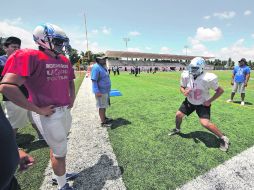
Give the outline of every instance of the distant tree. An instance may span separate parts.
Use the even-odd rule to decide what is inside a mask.
[[[5,55],[5,52],[3,48],[3,39],[4,38],[0,37],[0,56],[3,55]]]
[[[78,62],[78,61],[80,58],[79,54],[78,56],[78,51],[77,50],[72,48],[71,53],[69,57],[70,60],[73,65]]]
[[[233,62],[231,58],[228,59],[228,65],[227,63],[229,69],[230,68],[231,68],[235,65],[232,65]]]
[[[81,50],[80,57],[83,59],[85,57],[85,53],[82,51]]]

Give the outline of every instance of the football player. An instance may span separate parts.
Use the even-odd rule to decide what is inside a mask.
[[[181,76],[181,82],[180,90],[182,94],[186,97],[179,109],[176,113],[175,123],[177,127],[171,131],[169,135],[180,134],[180,128],[182,120],[185,115],[189,116],[192,112],[196,111],[200,122],[202,126],[203,126],[220,138],[221,143],[220,144],[220,149],[223,151],[227,151],[229,147],[229,139],[225,136],[223,134],[210,120],[210,116],[211,104],[214,101],[223,94],[224,90],[219,86],[217,77],[215,74],[211,73],[204,72],[205,62],[204,58],[199,57],[195,57],[188,66],[188,70],[183,72]],[[215,91],[214,96],[210,96],[209,91],[211,89]]]
[[[18,50],[9,57],[4,68],[3,73],[4,77],[0,86],[0,91],[9,99],[16,104],[28,110],[32,111],[32,117],[37,126],[50,148],[50,157],[53,170],[55,177],[54,181],[58,183],[58,188],[62,190],[69,190],[73,189],[67,182],[67,177],[70,178],[77,174],[69,175],[66,174],[66,162],[65,158],[67,151],[67,135],[71,126],[71,119],[70,108],[72,108],[75,98],[74,71],[70,62],[63,54],[64,50],[68,51],[70,50],[69,39],[63,30],[59,26],[47,23],[36,27],[33,33],[34,40],[39,47],[39,50],[27,49]],[[21,92],[18,87],[25,83],[29,93],[29,102]]]

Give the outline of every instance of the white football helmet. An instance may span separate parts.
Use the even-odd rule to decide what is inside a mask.
[[[202,57],[194,57],[196,58],[192,59],[188,67],[189,73],[195,77],[196,77],[203,73],[205,66],[206,62],[205,61]]]
[[[69,39],[65,33],[61,28],[57,26],[52,24],[47,23],[45,24],[39,25],[34,29],[33,36],[34,41],[40,46],[45,49],[48,49],[58,54],[65,52],[68,54],[71,49],[71,47],[69,44]],[[64,47],[64,51],[63,49]]]

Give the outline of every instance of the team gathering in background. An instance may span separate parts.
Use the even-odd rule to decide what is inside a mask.
[[[3,153],[0,160],[0,190],[10,190],[19,189],[18,183],[14,175],[19,164],[19,170],[26,170],[35,163],[35,159],[18,147],[16,143],[16,136],[19,129],[25,127],[29,121],[37,135],[36,140],[46,142],[50,149],[50,159],[53,172],[52,183],[56,184],[59,190],[70,190],[74,188],[67,182],[76,178],[79,173],[68,172],[66,170],[67,139],[72,123],[72,117],[70,111],[73,106],[75,99],[75,74],[73,66],[67,56],[71,49],[70,40],[63,30],[57,25],[46,23],[36,27],[33,32],[33,36],[34,42],[38,45],[38,49],[22,49],[22,42],[18,36],[11,36],[4,39],[3,46],[6,54],[0,57],[1,78],[0,91],[3,96],[2,107],[0,110],[0,118],[1,122],[0,133],[0,146]],[[224,89],[219,85],[220,80],[217,75],[211,72],[205,71],[206,61],[203,57],[195,57],[190,62],[181,72],[179,87],[182,94],[183,100],[175,114],[175,127],[169,129],[168,137],[181,134],[181,126],[184,117],[190,116],[195,111],[201,125],[215,135],[220,140],[220,150],[226,152],[230,147],[230,136],[226,136],[217,124],[211,122],[211,105],[215,101],[224,93]],[[114,119],[107,117],[106,111],[110,105],[110,92],[111,88],[110,71],[115,75],[120,73],[118,67],[107,68],[107,63],[108,56],[97,56],[90,72],[90,77],[92,85],[92,91],[94,94],[98,111],[101,127],[111,127]],[[241,101],[240,105],[245,107],[245,94],[246,94],[251,71],[245,58],[241,58],[232,71],[232,78],[228,79],[228,85],[232,84],[232,91],[227,102],[233,102],[234,98],[240,94]],[[140,68],[136,67],[131,72],[137,76],[140,72]]]

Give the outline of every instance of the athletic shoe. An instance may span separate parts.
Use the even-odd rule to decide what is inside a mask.
[[[232,99],[228,99],[226,102],[229,103],[234,101]]]
[[[112,125],[110,122],[106,121],[102,123],[101,122],[101,127],[111,127]]]
[[[34,142],[44,141],[46,140],[42,137],[38,137]]]
[[[111,118],[105,117],[105,122],[112,122],[114,120]]]
[[[224,136],[222,136],[221,139],[220,146],[220,150],[225,151],[225,153],[228,149],[230,144],[228,137]]]
[[[68,181],[73,180],[78,177],[78,173],[66,173],[66,180]],[[56,178],[52,178],[52,181],[53,185],[57,185],[58,184]]]
[[[174,128],[174,129],[170,131],[168,135],[170,136],[175,135],[180,133],[180,129]]]
[[[66,183],[63,187],[58,190],[74,190],[74,188],[68,185],[70,184]]]
[[[244,106],[245,104],[245,102],[243,101],[241,101],[241,105]]]

